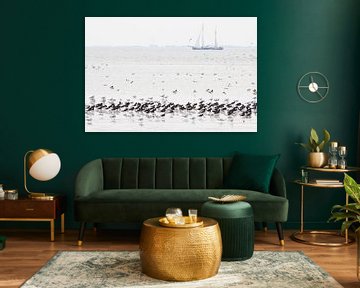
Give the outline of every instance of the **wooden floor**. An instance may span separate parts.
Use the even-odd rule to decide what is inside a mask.
[[[95,232],[91,230],[86,231],[84,245],[81,247],[76,246],[77,231],[66,231],[65,235],[56,234],[55,242],[49,242],[49,235],[48,231],[42,230],[0,230],[0,235],[7,236],[6,248],[0,251],[0,287],[12,288],[13,287],[18,287],[35,273],[59,250],[138,250],[139,232],[135,231],[111,231],[107,230]],[[292,251],[302,251],[320,266],[330,274],[340,283],[345,287],[360,287],[360,282],[358,282],[356,275],[356,244],[340,247],[321,247],[301,244],[293,241],[289,238],[291,231],[286,231],[285,236],[285,247],[281,247],[277,245],[278,241],[276,231],[257,231],[255,241],[255,250]]]

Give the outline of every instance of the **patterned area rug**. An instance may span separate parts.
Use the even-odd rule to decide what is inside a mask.
[[[232,287],[253,287],[260,288],[265,287],[308,288],[316,288],[320,287],[333,288],[343,287],[301,252],[278,252],[262,251],[254,252],[254,256],[247,261],[222,262],[218,275],[204,280],[185,282],[170,282],[153,279],[141,273],[139,252],[116,251],[64,251],[58,253],[36,274],[23,284],[22,288],[53,288],[70,287],[74,288],[97,287],[105,288],[112,287],[129,287],[152,288],[157,287],[161,288],[186,287],[193,288]]]

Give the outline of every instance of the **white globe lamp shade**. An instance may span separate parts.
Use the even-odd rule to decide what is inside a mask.
[[[59,157],[57,154],[45,149],[38,149],[31,153],[29,157],[29,174],[34,178],[40,181],[47,181],[55,177],[59,173],[61,166],[61,162]]]

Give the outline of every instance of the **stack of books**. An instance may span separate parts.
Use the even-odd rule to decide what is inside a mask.
[[[316,184],[329,185],[336,185],[341,184],[343,183],[338,180],[334,179],[317,179],[314,181]]]

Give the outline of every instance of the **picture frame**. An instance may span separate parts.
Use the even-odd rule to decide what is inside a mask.
[[[257,17],[85,17],[85,132],[257,132]]]

